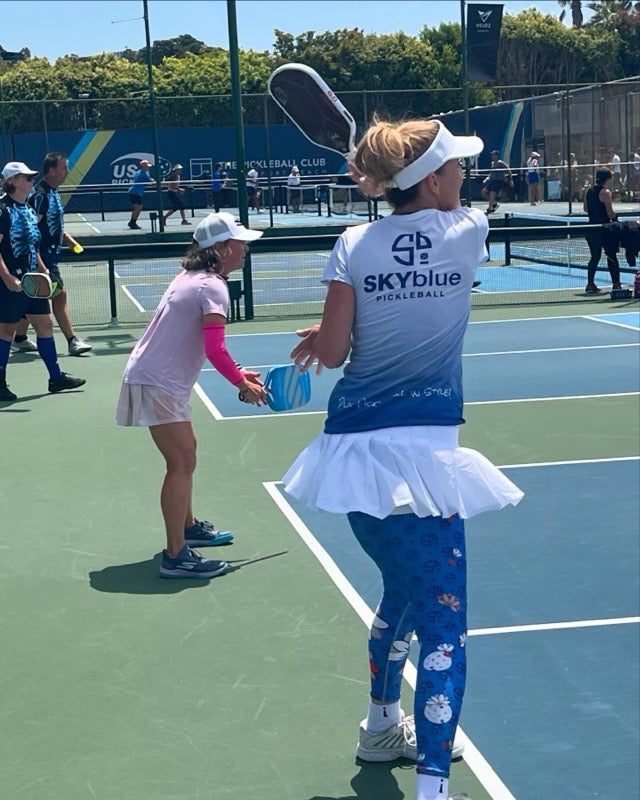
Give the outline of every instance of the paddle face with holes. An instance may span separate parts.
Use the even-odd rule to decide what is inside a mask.
[[[58,284],[52,284],[51,280],[47,274],[39,272],[30,272],[23,275],[21,282],[22,290],[29,298],[46,299],[51,298]]]
[[[275,101],[312,143],[348,158],[355,152],[356,121],[316,71],[306,65],[291,63],[277,68],[272,74],[268,83],[269,92]]]

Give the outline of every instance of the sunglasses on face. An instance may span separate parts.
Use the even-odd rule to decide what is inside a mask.
[[[33,182],[34,180],[34,176],[30,175],[21,175],[21,177],[22,177],[29,182]]]

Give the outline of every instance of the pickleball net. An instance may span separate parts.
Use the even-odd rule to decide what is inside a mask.
[[[473,306],[499,306],[610,300],[611,284],[603,253],[595,281],[603,290],[600,296],[585,295],[586,275],[589,252],[585,238],[586,226],[566,223],[541,226],[520,225],[520,219],[511,219],[508,224],[491,228],[488,241],[490,260],[478,266],[476,278],[481,282],[472,294]],[[181,258],[187,247],[180,244],[153,243],[122,249],[116,243],[99,253],[88,244],[84,252],[60,263],[66,289],[75,326],[131,324],[147,324],[169,282],[180,272]],[[321,279],[337,234],[307,234],[265,237],[252,244],[250,286],[242,272],[233,273],[234,291],[240,296],[240,318],[245,319],[248,293],[252,300],[255,319],[317,316],[321,314],[326,291]],[[622,249],[618,254],[623,287],[632,288],[637,267],[629,264]],[[427,294],[424,301],[433,300]]]

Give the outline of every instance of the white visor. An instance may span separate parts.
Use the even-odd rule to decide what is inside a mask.
[[[405,190],[416,184],[451,160],[475,156],[484,150],[484,142],[478,136],[453,136],[441,122],[437,121],[439,130],[431,146],[420,156],[414,161],[399,171],[394,177],[392,185],[400,189]]]

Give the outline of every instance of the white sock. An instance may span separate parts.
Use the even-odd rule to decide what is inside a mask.
[[[430,775],[417,774],[417,800],[447,800],[448,796],[448,778],[444,778]]]
[[[395,702],[381,705],[370,702],[366,725],[367,731],[371,733],[379,733],[385,730],[392,725],[398,723],[401,718],[400,700]]]

